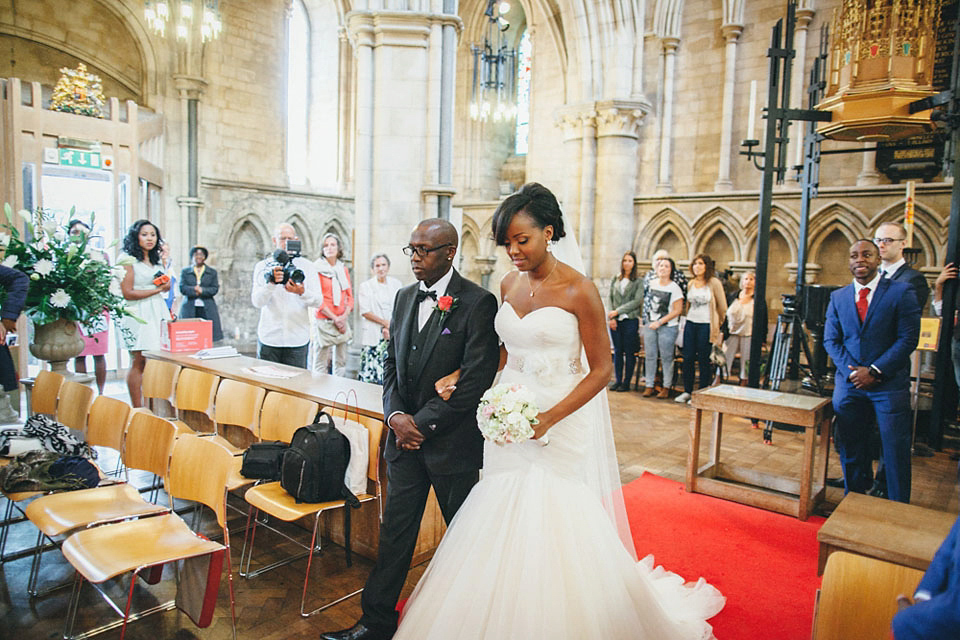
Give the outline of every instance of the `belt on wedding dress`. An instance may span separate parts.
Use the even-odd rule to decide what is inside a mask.
[[[564,372],[560,369],[565,367],[566,373],[575,374],[584,373],[584,368],[579,358],[553,362],[545,362],[540,358],[525,358],[521,356],[510,355],[507,360],[506,367],[522,373],[537,373],[540,368],[545,364],[549,364],[551,368],[548,372],[555,373]]]

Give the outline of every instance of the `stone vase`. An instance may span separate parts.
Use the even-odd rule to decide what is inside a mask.
[[[30,353],[40,359],[50,362],[51,370],[68,378],[74,378],[73,374],[66,369],[67,362],[80,354],[84,348],[84,342],[78,329],[76,322],[61,318],[56,321],[41,325],[35,325],[33,339],[29,347]]]

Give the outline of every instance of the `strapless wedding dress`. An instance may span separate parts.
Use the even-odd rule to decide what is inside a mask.
[[[534,440],[501,446],[485,442],[483,476],[459,510],[405,608],[395,640],[547,640],[701,640],[713,637],[707,620],[723,608],[724,596],[702,579],[692,584],[654,565],[651,555],[638,562],[634,560],[632,541],[624,541],[610,513],[608,496],[598,495],[592,469],[599,430],[611,428],[605,391],[550,429],[547,447]],[[559,307],[542,307],[520,318],[509,303],[502,304],[494,324],[510,355],[499,382],[520,382],[534,392],[540,410],[548,409],[565,396],[585,376],[577,318]]]

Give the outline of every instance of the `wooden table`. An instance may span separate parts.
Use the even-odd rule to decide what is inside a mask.
[[[314,373],[308,370],[245,356],[199,360],[188,353],[175,353],[163,351],[147,351],[144,357],[175,363],[181,366],[196,369],[219,376],[308,399],[328,407],[343,407],[346,392],[356,392],[358,410],[361,415],[383,420],[382,386],[326,374]],[[379,514],[376,501],[366,502],[351,514],[352,528],[351,542],[354,551],[375,560],[379,537]],[[445,530],[445,524],[432,489],[421,524],[419,537],[411,566],[430,559]],[[344,544],[342,515],[335,511],[323,514],[323,534],[338,544]],[[288,379],[268,378],[249,373],[248,369],[260,366],[270,366],[296,374]],[[381,486],[385,487],[385,468],[381,457]],[[349,401],[351,414],[354,407],[352,395]],[[312,521],[305,528],[312,531]]]
[[[794,516],[805,521],[816,504],[824,498],[827,461],[829,450],[829,430],[832,408],[831,399],[727,385],[719,385],[692,393],[691,405],[694,409],[690,425],[686,485],[687,491],[706,494]],[[804,447],[799,481],[793,478],[722,464],[720,458],[723,414],[768,420],[804,427]],[[709,464],[699,467],[702,417],[704,411],[715,411],[712,443]],[[820,433],[820,454],[815,463],[815,439]]]
[[[936,551],[946,537],[957,518],[957,514],[935,510],[855,493],[848,493],[818,532],[819,549],[818,576],[823,573],[828,556],[834,551],[841,550],[890,562],[923,571],[927,569]]]

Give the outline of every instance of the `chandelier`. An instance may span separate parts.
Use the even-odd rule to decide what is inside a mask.
[[[487,19],[483,45],[475,44],[471,46],[473,57],[473,73],[470,112],[470,117],[475,120],[484,121],[491,119],[496,122],[512,120],[516,115],[516,67],[517,51],[508,46],[507,33],[510,26],[504,15],[511,9],[509,3],[504,0],[488,0],[485,15]]]
[[[199,12],[199,27],[201,42],[205,43],[218,37],[222,29],[219,7],[219,0],[145,0],[144,7],[144,15],[149,28],[162,37],[166,36],[167,23],[172,21],[177,40],[187,40],[194,25],[195,17]],[[197,10],[197,4],[203,5]]]

